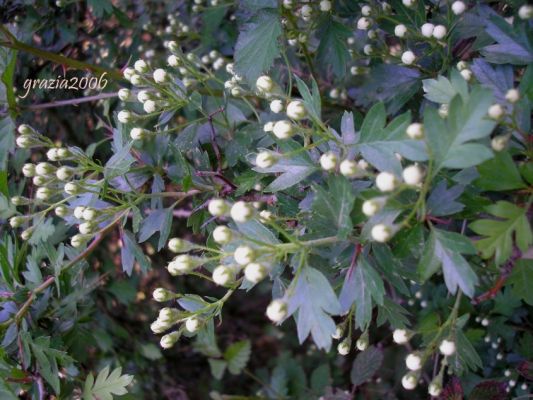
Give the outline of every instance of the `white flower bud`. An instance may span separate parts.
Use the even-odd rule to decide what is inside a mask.
[[[363,202],[362,209],[363,214],[370,217],[378,213],[384,205],[386,201],[386,198],[382,197],[383,198],[374,198]]]
[[[132,140],[141,140],[145,139],[148,135],[147,133],[148,133],[145,129],[138,127],[133,127],[130,132],[130,136]]]
[[[340,93],[339,89],[335,88],[332,88],[329,93],[329,97],[333,99],[338,99],[340,94]]]
[[[229,207],[225,200],[221,199],[211,199],[208,205],[208,212],[213,216],[217,217],[221,217],[227,214],[229,210]]]
[[[96,228],[96,224],[95,224],[92,222],[85,222],[81,224],[80,224],[78,228],[79,232],[84,235],[86,235],[92,233],[93,233]]]
[[[147,90],[140,90],[137,94],[137,100],[142,103],[144,103],[152,98],[151,93]]]
[[[153,78],[156,83],[163,83],[167,81],[168,77],[168,76],[167,72],[163,69],[159,68],[160,69],[156,69],[153,74]]]
[[[431,23],[424,23],[421,27],[421,34],[425,37],[431,37],[435,28],[435,25]]]
[[[69,182],[65,184],[64,188],[64,192],[70,195],[75,195],[80,193],[81,191],[81,189],[77,182]]]
[[[411,373],[407,373],[409,374],[404,375],[402,379],[402,386],[407,390],[411,390],[415,389],[418,383],[418,380],[415,374]]]
[[[59,161],[58,150],[57,148],[52,148],[47,151],[46,155],[49,161]]]
[[[395,329],[393,333],[393,341],[398,344],[404,344],[408,342],[409,341],[409,337],[408,332],[404,329]]]
[[[400,25],[396,25],[394,31],[395,36],[400,37],[400,38],[404,37],[407,32],[407,27],[403,24],[398,24]]]
[[[413,353],[409,354],[408,354],[405,360],[406,365],[409,370],[413,371],[417,371],[421,369],[422,367],[422,361],[421,357],[417,354]]]
[[[252,262],[245,266],[244,273],[247,280],[253,283],[257,283],[264,279],[267,276],[268,272],[267,268],[263,264]]]
[[[513,104],[519,101],[520,99],[520,93],[518,89],[512,88],[513,89],[509,89],[506,94],[505,97],[507,101]]]
[[[86,207],[82,212],[82,219],[84,219],[86,221],[94,221],[96,218],[98,214],[98,211],[95,209],[91,207]]]
[[[18,126],[17,130],[19,134],[24,135],[29,135],[35,132],[33,130],[29,125],[25,124],[22,124]]]
[[[473,74],[471,70],[469,69],[464,69],[460,71],[461,76],[468,82],[471,81]]]
[[[138,72],[142,74],[148,72],[148,66],[144,60],[140,59],[141,60],[137,60],[134,64],[134,69]]]
[[[277,160],[277,158],[275,155],[268,151],[263,151],[259,153],[258,153],[255,161],[256,165],[260,168],[268,168],[275,164]]]
[[[83,213],[86,208],[85,206],[78,206],[76,207],[75,208],[73,214],[75,218],[79,219],[83,219]]]
[[[118,121],[124,124],[125,124],[132,121],[133,120],[133,116],[131,112],[127,110],[121,110],[117,115],[117,117]]]
[[[200,328],[201,326],[201,322],[199,318],[195,316],[190,316],[192,317],[187,318],[185,322],[185,327],[188,332],[193,333],[197,332]]]
[[[303,102],[299,100],[295,100],[293,101],[292,101],[288,104],[286,113],[288,117],[294,120],[300,120],[306,117],[307,113]]]
[[[158,334],[162,333],[171,327],[171,324],[163,322],[159,320],[155,320],[150,326],[150,330],[151,329],[153,333]]]
[[[143,105],[143,108],[146,113],[152,113],[156,111],[157,107],[157,105],[155,101],[151,100],[146,100]]]
[[[283,0],[283,7],[287,9],[291,9],[293,7],[294,1],[295,0]]]
[[[252,218],[254,212],[252,207],[244,201],[237,201],[231,208],[230,215],[234,221],[243,223],[246,222]]]
[[[450,356],[454,354],[456,350],[456,346],[454,341],[444,339],[441,343],[439,347],[439,351],[445,356]]]
[[[415,61],[416,57],[414,53],[412,51],[408,50],[403,53],[401,57],[401,61],[406,65],[410,65]]]
[[[33,233],[34,229],[35,228],[32,227],[25,229],[21,234],[20,236],[23,241],[26,241],[30,239]]]
[[[350,343],[348,340],[344,340],[338,344],[337,349],[338,353],[343,356],[347,355],[350,351]]]
[[[331,10],[332,6],[331,2],[328,0],[321,0],[319,4],[320,10],[323,12],[328,12]]]
[[[130,82],[135,86],[142,86],[143,84],[143,80],[142,76],[141,76],[137,74],[133,74],[130,79]]]
[[[265,93],[269,93],[273,90],[274,86],[274,82],[273,81],[269,76],[263,75],[258,78],[256,82],[256,88],[261,92]]]
[[[216,227],[213,231],[213,240],[217,243],[222,244],[226,244],[230,242],[232,238],[232,232],[227,226],[221,225]]]
[[[43,201],[47,200],[53,195],[53,191],[50,188],[46,187],[41,187],[37,189],[35,197],[40,200],[44,200]]]
[[[533,16],[533,6],[529,4],[524,4],[519,8],[518,15],[520,19],[524,20],[531,19]]]
[[[360,337],[356,342],[356,347],[359,351],[363,351],[367,349],[369,344],[368,338],[366,337]]]
[[[70,179],[71,179],[75,172],[73,168],[67,166],[63,166],[56,170],[56,177],[61,181],[66,181]]]
[[[363,47],[363,51],[365,55],[371,55],[373,52],[373,48],[371,44],[367,44]]]
[[[40,175],[36,175],[32,180],[33,184],[37,186],[43,186],[50,182],[50,179],[47,177]]]
[[[464,2],[462,1],[455,1],[452,5],[451,7],[452,11],[455,15],[459,15],[461,14],[466,10],[466,6]]]
[[[37,165],[35,169],[37,175],[40,175],[45,176],[53,174],[56,170],[56,168],[52,165],[46,162],[42,162],[38,164]]]
[[[376,180],[376,185],[379,190],[383,192],[390,192],[396,189],[398,182],[398,181],[395,175],[389,172],[382,172],[377,175]]]
[[[262,210],[259,215],[259,218],[261,222],[265,223],[273,220],[273,213],[267,210]]]
[[[412,139],[422,139],[424,136],[424,128],[423,124],[419,123],[412,123],[407,127],[406,132],[407,136]]]
[[[121,88],[118,92],[118,96],[121,101],[126,101],[130,99],[131,97],[131,92],[129,89],[125,88]]]
[[[338,159],[337,155],[332,152],[328,152],[326,153],[325,153],[321,156],[319,161],[321,166],[323,170],[327,171],[331,171],[335,169],[337,165]]]
[[[221,57],[218,57],[213,63],[213,69],[216,71],[220,70],[225,64],[225,60]]]
[[[266,314],[269,319],[274,323],[278,324],[285,319],[288,313],[288,306],[286,302],[280,299],[274,299],[268,306],[266,310]]]
[[[235,274],[232,268],[228,266],[224,265],[219,265],[213,270],[212,277],[214,283],[221,286],[225,286],[229,284],[234,282],[235,278]]]
[[[447,30],[445,26],[441,25],[436,25],[433,31],[433,37],[439,40],[443,39],[446,35],[447,34]]]
[[[27,135],[23,135],[16,138],[16,145],[20,148],[29,148],[33,146],[35,144],[33,139],[29,136]]]
[[[337,340],[341,338],[343,336],[344,332],[343,328],[341,326],[337,326],[335,331],[332,335],[332,338]]]
[[[273,127],[273,132],[276,137],[280,139],[287,139],[291,137],[294,133],[294,131],[293,126],[291,122],[287,120],[282,120],[276,122]]]
[[[59,217],[63,217],[67,216],[69,212],[68,208],[64,205],[58,205],[54,210],[55,214]]]
[[[345,159],[340,164],[340,173],[344,176],[350,178],[356,177],[360,172],[360,170],[357,163],[353,160]]]
[[[265,123],[263,129],[264,132],[271,132],[273,131],[274,123],[273,121],[268,121],[270,122]]]
[[[300,14],[303,20],[308,20],[311,18],[313,9],[312,8],[312,7],[306,4],[302,6],[300,10]]]
[[[500,104],[495,104],[491,106],[490,106],[488,110],[488,117],[494,120],[498,120],[501,119],[504,115],[505,114],[505,110],[503,108]]]
[[[374,226],[373,226],[371,231],[371,235],[374,240],[381,243],[387,242],[392,236],[392,229],[388,226],[384,224],[378,224]]]
[[[371,23],[369,19],[365,17],[361,17],[357,22],[357,29],[362,30],[366,30],[370,27],[370,23]]]
[[[123,75],[126,80],[130,81],[132,76],[135,74],[135,70],[133,68],[127,67],[129,68],[125,68],[123,72]]]
[[[168,349],[174,346],[174,345],[177,341],[178,340],[180,335],[178,331],[169,334],[163,335],[160,341],[160,346],[164,349]]]
[[[168,264],[167,269],[171,275],[175,276],[188,273],[194,269],[195,265],[194,260],[190,256],[185,254],[186,255],[180,255],[178,256]]]
[[[241,96],[244,93],[241,87],[236,86],[232,88],[230,92],[232,96],[237,97]]]
[[[236,263],[240,265],[246,265],[250,263],[255,260],[256,257],[255,252],[252,248],[246,245],[241,245],[236,248],[234,252],[233,257]]]
[[[406,184],[413,186],[417,186],[421,183],[423,179],[424,173],[420,167],[418,165],[414,164],[409,166],[404,169],[402,173],[402,177]]]
[[[81,247],[81,246],[89,241],[91,236],[90,235],[80,234],[76,234],[71,238],[70,243],[72,247],[77,248]]]
[[[509,141],[509,136],[505,135],[501,135],[494,137],[491,141],[491,146],[494,151],[498,152],[502,151],[506,148]]]
[[[275,100],[273,100],[270,104],[270,108],[273,113],[280,113],[283,109],[283,103],[281,100],[277,99]]]
[[[361,7],[361,12],[363,16],[370,16],[371,12],[371,7],[368,5],[363,5],[365,6]]]
[[[171,55],[167,58],[167,62],[169,66],[174,67],[178,67],[180,64],[180,59],[175,55]]]
[[[70,151],[66,148],[58,148],[57,151],[57,158],[60,160],[65,159],[71,156],[71,155]]]
[[[25,223],[26,219],[25,217],[19,216],[14,216],[9,219],[9,223],[12,228],[17,228],[21,226]]]
[[[22,172],[25,177],[31,177],[35,176],[36,172],[35,165],[30,163],[27,163],[23,165]]]
[[[416,0],[402,0],[403,5],[407,7],[412,7],[416,2]]]
[[[172,292],[164,288],[156,288],[153,292],[152,296],[155,301],[160,302],[165,302],[170,300],[174,298],[176,296]]]
[[[440,383],[436,382],[431,382],[428,387],[428,394],[433,397],[439,397],[442,391],[442,387]]]
[[[168,242],[168,248],[171,252],[176,253],[180,253],[188,250],[187,247],[188,247],[184,241],[182,239],[178,238],[171,238]]]

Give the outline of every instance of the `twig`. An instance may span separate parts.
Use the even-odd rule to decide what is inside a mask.
[[[213,122],[213,118],[215,115],[224,111],[224,107],[220,107],[219,109],[212,113],[208,115],[208,121],[210,126],[211,134],[211,139],[212,145],[217,161],[217,172],[221,173],[222,169],[222,159],[220,150],[216,141],[216,134]]]
[[[26,314],[32,304],[35,300],[37,295],[45,290],[55,282],[56,276],[50,276],[31,292],[28,298],[19,310],[14,317],[0,324],[0,327],[4,327],[9,325],[14,322],[18,324]],[[71,268],[79,262],[83,260],[93,252],[104,237],[117,224],[121,217],[119,217],[100,232],[100,233],[86,249],[62,268],[61,273]]]
[[[89,96],[81,98],[65,100],[54,101],[46,103],[30,105],[21,107],[30,110],[35,110],[51,108],[73,105],[110,98],[116,97],[119,94],[114,92],[112,93],[102,93],[98,95]]]

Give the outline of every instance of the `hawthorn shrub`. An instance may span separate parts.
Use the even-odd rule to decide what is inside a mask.
[[[52,7],[46,1],[1,3],[3,23],[1,30],[0,219],[1,312],[0,391],[1,399],[85,399],[314,399],[500,399],[528,397],[533,376],[532,260],[533,142],[530,132],[533,94],[533,7],[524,1],[366,1],[224,0],[167,2],[91,0],[86,3],[58,0]],[[30,84],[26,79],[52,80],[69,79],[69,88]],[[84,79],[99,86],[81,88]]]

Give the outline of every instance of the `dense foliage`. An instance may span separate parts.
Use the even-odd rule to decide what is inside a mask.
[[[5,399],[204,399],[407,399],[432,397],[467,400],[526,398],[533,380],[533,296],[528,284],[533,281],[533,137],[530,132],[533,95],[533,7],[524,1],[470,1],[228,0],[163,1],[59,0],[52,7],[46,2],[0,2],[0,327],[0,398]]]

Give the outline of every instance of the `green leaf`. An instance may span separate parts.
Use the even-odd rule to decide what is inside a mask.
[[[35,228],[32,233],[31,237],[28,241],[30,244],[35,245],[46,241],[50,236],[54,234],[55,229],[52,218],[49,218],[42,222],[35,224]]]
[[[504,191],[520,189],[527,187],[527,186],[523,181],[517,168],[517,167],[508,151],[503,151],[495,154],[494,158],[486,161],[477,167],[477,169],[480,177],[473,182],[476,186],[485,191]]]
[[[364,351],[358,354],[354,361],[351,371],[350,376],[352,384],[356,386],[359,386],[372,378],[381,367],[384,358],[382,351],[373,346],[370,346]]]
[[[278,40],[282,33],[282,29],[278,13],[273,11],[261,10],[255,15],[241,28],[235,48],[235,67],[236,71],[247,79],[249,83],[254,85],[257,78],[263,73],[269,70],[272,65],[274,60],[279,56],[280,50]]]
[[[383,305],[379,306],[378,304],[378,309],[377,326],[381,326],[383,324],[388,320],[392,328],[404,328],[409,325],[409,321],[406,315],[409,315],[409,312],[404,308],[387,297],[384,297]]]
[[[224,358],[227,362],[228,369],[230,373],[235,375],[240,374],[247,364],[250,358],[251,354],[251,342],[248,340],[242,340],[232,344],[225,350],[224,354]]]
[[[51,347],[50,337],[40,337],[33,339],[28,332],[23,332],[20,336],[27,353],[29,352],[34,356],[37,370],[48,384],[51,386],[56,394],[60,393],[59,369],[57,364],[65,366],[73,362],[73,360],[64,352],[58,350]],[[31,357],[29,353],[27,356]]]
[[[425,93],[424,97],[433,102],[441,104],[446,104],[450,103],[453,97],[457,94],[457,90],[453,86],[451,82],[446,77],[442,76],[438,76],[437,79],[429,79],[423,80],[423,89]]]
[[[130,153],[132,143],[128,143],[127,145],[123,147],[108,160],[104,168],[104,175],[106,179],[111,179],[119,176],[124,175],[129,171],[130,166],[134,163],[135,159]]]
[[[343,78],[346,73],[346,66],[348,65],[350,57],[346,43],[347,38],[352,35],[352,31],[344,24],[336,21],[328,15],[322,18],[317,28],[317,35],[320,39],[320,43],[317,52],[317,59],[321,66],[325,69],[331,68],[337,78]]]
[[[355,318],[356,326],[362,330],[366,329],[371,320],[372,316],[373,301],[382,306],[385,292],[383,281],[380,276],[364,257],[360,256],[359,260],[355,266],[348,269],[342,289],[339,298],[342,314],[347,313],[355,302]]]
[[[294,75],[295,80],[299,91],[301,95],[305,105],[306,109],[311,117],[316,120],[320,120],[321,116],[321,102],[320,93],[316,82],[311,76],[312,88],[312,93],[307,86],[298,76]]]
[[[350,183],[347,179],[341,176],[337,176],[331,175],[327,181],[328,188],[316,185],[314,187],[315,195],[311,210],[311,215],[307,225],[311,231],[320,232],[321,236],[335,235],[341,239],[345,239],[352,232],[353,226],[350,215],[355,201],[355,195]]]
[[[228,365],[226,361],[218,359],[210,358],[209,357],[208,362],[210,367],[211,373],[216,380],[220,380],[223,376],[227,366]]]
[[[478,278],[474,271],[466,260],[461,254],[475,254],[476,250],[467,238],[457,233],[443,231],[436,229],[432,229],[430,236],[426,244],[424,252],[418,266],[418,274],[423,282],[428,279],[442,266],[443,273],[446,285],[451,294],[455,294],[459,286],[468,297],[473,297],[474,293],[474,288],[478,282]]]
[[[109,373],[110,368],[107,366],[100,371],[95,382],[93,375],[89,374],[85,382],[83,394],[83,400],[112,400],[114,395],[120,396],[127,393],[126,387],[133,381],[133,375],[126,374],[122,375],[122,368],[118,367]]]
[[[451,369],[459,374],[470,370],[474,371],[483,366],[482,362],[477,352],[469,340],[465,335],[462,330],[456,330],[456,343],[457,349],[453,356],[452,356],[449,364]]]
[[[492,151],[485,145],[473,141],[485,138],[492,132],[495,122],[487,118],[487,110],[492,105],[493,99],[491,91],[477,86],[465,101],[459,94],[455,96],[450,103],[449,114],[446,119],[442,119],[434,107],[426,107],[424,114],[424,123],[428,144],[433,154],[435,161],[433,172],[435,174],[442,168],[458,169],[467,168],[481,163],[492,157]]]
[[[297,321],[298,336],[300,343],[304,343],[310,332],[314,341],[318,348],[329,350],[332,343],[332,339],[331,335],[335,333],[336,326],[331,316],[339,314],[340,310],[340,306],[335,294],[329,282],[321,272],[308,266],[303,266],[300,274],[294,279],[297,279],[289,301],[288,314],[291,315],[298,310]],[[316,295],[320,292],[320,296]]]
[[[13,121],[10,117],[0,118],[0,170],[5,170],[7,167],[8,155],[15,147],[15,137],[14,133],[15,129],[15,125]]]
[[[481,219],[475,221],[468,226],[476,233],[484,237],[476,242],[476,247],[482,254],[483,258],[495,257],[495,264],[500,265],[510,257],[513,246],[513,232],[515,235],[516,244],[521,251],[525,252],[529,246],[533,243],[533,236],[527,215],[527,209],[519,207],[506,201],[498,201],[496,204],[486,207],[487,212],[500,219]]]
[[[512,291],[514,295],[521,299],[526,303],[533,306],[533,292],[529,286],[533,280],[533,260],[527,260],[523,259],[517,261],[506,283],[512,287]]]
[[[406,135],[406,130],[411,121],[411,117],[409,112],[399,115],[386,126],[386,112],[384,104],[380,102],[374,105],[366,115],[360,130],[358,143],[354,146],[361,152],[363,158],[379,170],[393,172],[400,176],[402,170],[402,166],[395,155],[397,153],[410,160],[417,161],[425,161],[427,157],[424,143],[422,141],[409,139]]]

